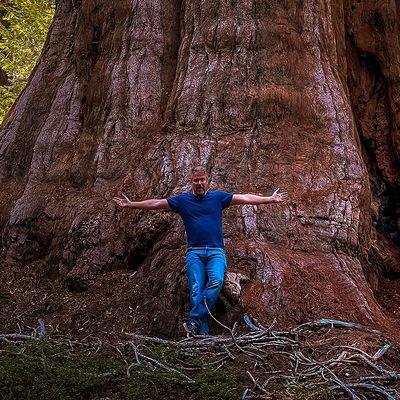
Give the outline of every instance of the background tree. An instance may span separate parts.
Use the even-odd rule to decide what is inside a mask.
[[[138,271],[130,281],[115,280],[107,293],[108,303],[93,302],[92,312],[130,326],[135,324],[163,334],[173,334],[187,304],[183,258],[185,244],[182,228],[175,215],[160,212],[120,211],[110,199],[122,191],[134,199],[161,198],[187,189],[191,166],[203,163],[211,170],[212,187],[237,192],[269,193],[275,187],[285,188],[291,197],[288,205],[271,207],[230,207],[225,214],[225,234],[230,266],[242,287],[239,303],[232,310],[243,308],[264,320],[277,316],[280,323],[301,322],[323,316],[386,326],[393,322],[377,300],[386,277],[399,277],[399,132],[398,10],[395,1],[361,2],[319,0],[287,1],[146,1],[60,0],[42,56],[24,91],[9,113],[0,135],[1,222],[3,254],[7,264],[22,266],[42,259],[47,267],[42,272],[52,279],[59,277],[72,290],[89,290],[108,271],[129,269]],[[128,303],[136,306],[137,316],[126,323],[122,309],[108,317],[100,311]],[[226,321],[234,317],[232,313],[224,314]]]
[[[23,89],[33,68],[38,60],[41,51],[53,16],[55,7],[54,0],[20,0],[8,1],[2,0],[0,4],[0,116],[0,123],[4,116]]]

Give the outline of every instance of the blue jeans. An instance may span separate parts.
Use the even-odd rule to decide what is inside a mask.
[[[226,256],[223,248],[201,247],[189,247],[185,254],[186,268],[191,307],[188,317],[196,322],[199,327],[199,334],[209,334],[208,321],[208,311],[205,304],[205,300],[208,307],[212,311],[222,287],[225,272],[227,265]]]

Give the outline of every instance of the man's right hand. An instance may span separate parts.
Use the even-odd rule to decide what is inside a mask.
[[[158,210],[156,209],[167,210],[171,210],[166,199],[151,199],[140,201],[129,201],[128,197],[123,194],[124,199],[116,197],[113,198],[113,201],[118,205],[122,207],[129,207],[137,209]]]
[[[125,198],[124,199],[116,197],[113,198],[113,201],[118,205],[122,207],[126,207],[130,206],[132,202],[123,194],[121,195]]]

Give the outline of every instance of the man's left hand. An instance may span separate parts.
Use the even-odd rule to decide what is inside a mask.
[[[288,198],[288,194],[285,192],[279,192],[279,187],[272,195],[271,197],[272,201],[277,202],[283,202],[287,200]]]

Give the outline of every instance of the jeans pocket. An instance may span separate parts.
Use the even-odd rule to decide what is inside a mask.
[[[187,253],[185,255],[185,265],[186,269],[190,268],[192,266],[196,263],[197,257],[195,252],[193,251],[187,251]]]
[[[222,248],[216,248],[214,249],[224,255],[226,255],[225,250]]]

